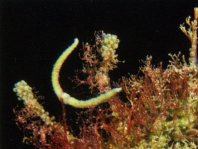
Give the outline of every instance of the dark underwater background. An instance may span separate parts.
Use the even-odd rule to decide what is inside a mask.
[[[139,68],[142,64],[141,59],[145,59],[147,55],[153,55],[153,64],[158,65],[161,60],[165,69],[168,61],[168,53],[178,53],[180,50],[188,59],[190,45],[189,41],[179,29],[179,25],[184,22],[186,17],[190,15],[193,16],[193,7],[198,7],[198,3],[194,0],[57,0],[0,0],[0,84],[0,112],[1,116],[0,123],[0,149],[28,149],[33,147],[26,145],[22,143],[23,133],[19,130],[15,124],[13,110],[19,103],[15,95],[12,90],[14,83],[21,80],[25,80],[40,93],[37,93],[45,97],[43,101],[45,109],[56,116],[57,120],[61,120],[61,106],[52,90],[50,79],[53,64],[61,52],[72,43],[74,38],[78,37],[81,42],[94,42],[94,31],[102,30],[106,33],[116,34],[120,40],[120,45],[118,51],[120,61],[125,59],[125,63],[120,63],[118,68],[110,73],[112,81],[117,81],[120,77],[129,73],[135,74],[139,74]],[[61,81],[65,89],[74,96],[81,96],[71,79],[75,74],[75,70],[82,68],[82,64],[79,58],[79,50],[82,44],[81,43],[65,64],[61,74]],[[75,122],[75,109],[68,107],[68,120]]]

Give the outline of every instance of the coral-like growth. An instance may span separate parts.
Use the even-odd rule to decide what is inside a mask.
[[[15,113],[17,117],[16,119],[17,125],[21,128],[25,135],[23,141],[27,143],[30,143],[39,148],[57,149],[64,148],[69,148],[70,143],[72,143],[73,137],[66,128],[65,126],[65,130],[63,126],[59,123],[55,122],[54,117],[50,117],[48,112],[45,111],[42,105],[39,104],[37,100],[35,95],[33,93],[32,88],[23,80],[15,84],[14,92],[16,92],[19,100],[22,100],[24,104],[23,108],[19,110],[15,110]]]
[[[95,39],[96,44],[92,45],[91,45],[87,43],[83,46],[83,50],[84,52],[82,58],[84,65],[82,72],[88,77],[84,80],[80,80],[79,78],[76,79],[79,84],[86,84],[90,87],[91,92],[98,91],[101,93],[103,93],[111,89],[109,74],[109,70],[110,71],[117,67],[117,63],[120,61],[117,58],[116,49],[118,48],[119,40],[116,35],[106,34],[103,32],[99,32],[95,34],[96,41]]]
[[[32,91],[32,89],[25,81],[21,81],[16,84],[14,90],[17,94],[18,98],[23,101],[24,105],[21,109],[15,109],[16,119],[17,125],[24,131],[24,142],[29,143],[39,148],[55,149],[80,148],[84,149],[91,148],[97,149],[106,148],[115,149],[124,148],[145,149],[143,148],[160,149],[166,148],[173,149],[187,148],[194,149],[198,147],[198,71],[196,65],[197,35],[197,20],[190,21],[187,17],[186,22],[191,28],[187,31],[183,24],[179,27],[190,40],[192,45],[190,52],[189,65],[186,61],[185,58],[181,53],[177,54],[169,54],[170,60],[165,70],[161,63],[156,68],[152,64],[152,57],[148,55],[143,65],[140,69],[143,75],[139,76],[130,75],[129,77],[122,77],[116,84],[117,88],[112,89],[111,81],[109,76],[109,72],[117,67],[118,60],[116,50],[118,48],[119,40],[116,35],[107,34],[103,32],[97,32],[95,35],[95,42],[93,45],[86,43],[83,47],[83,54],[81,58],[83,62],[83,68],[80,73],[84,75],[82,79],[78,73],[74,81],[79,85],[84,85],[89,86],[90,95],[102,94],[86,101],[76,99],[63,91],[58,80],[59,72],[64,61],[74,49],[77,45],[77,40],[59,57],[54,66],[52,73],[52,79],[53,89],[64,107],[64,103],[79,108],[88,108],[80,112],[76,121],[79,125],[80,132],[75,136],[69,131],[64,108],[63,108],[63,118],[61,122],[56,122],[44,109],[39,103]],[[118,93],[122,90],[121,94]]]

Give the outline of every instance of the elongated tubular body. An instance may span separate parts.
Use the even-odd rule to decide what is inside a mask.
[[[91,106],[93,106],[106,102],[122,90],[121,88],[115,88],[105,93],[93,98],[86,100],[80,100],[73,97],[68,94],[69,93],[64,92],[60,85],[59,78],[60,71],[63,64],[71,53],[72,53],[77,46],[79,42],[80,41],[76,38],[75,37],[73,44],[66,49],[60,56],[55,63],[53,67],[51,78],[52,84],[53,89],[59,100],[65,104],[67,104],[77,108],[87,108]]]

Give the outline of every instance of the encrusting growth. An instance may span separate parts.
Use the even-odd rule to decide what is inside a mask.
[[[32,88],[23,80],[15,84],[15,86],[13,90],[17,95],[19,100],[22,100],[24,103],[24,105],[31,107],[33,113],[38,116],[42,118],[41,119],[47,124],[45,125],[54,125],[55,121],[54,123],[54,119],[53,117],[49,117],[49,113],[44,110],[43,106],[39,104],[32,91]]]
[[[13,91],[17,94],[19,100],[23,101],[24,107],[19,110],[14,110],[14,114],[15,113],[17,117],[16,119],[16,123],[20,129],[24,132],[24,135],[23,142],[27,143],[31,143],[38,147],[39,148],[53,148],[60,149],[60,146],[64,144],[66,148],[74,139],[73,135],[68,131],[65,131],[63,126],[59,123],[55,121],[55,117],[51,116],[49,116],[49,114],[38,101],[38,99],[33,92],[33,89],[23,80],[15,84]]]
[[[67,58],[72,52],[75,49],[79,42],[77,38],[73,41],[75,42],[63,52],[54,65],[52,72],[52,84],[54,91],[58,97],[60,101],[64,103],[72,106],[78,108],[87,108],[91,106],[94,106],[100,104],[104,102],[106,102],[114,96],[121,91],[121,88],[115,88],[109,91],[94,98],[89,99],[84,101],[85,100],[79,100],[75,98],[70,96],[70,95],[63,91],[60,85],[59,80],[59,73],[62,66],[64,62]]]

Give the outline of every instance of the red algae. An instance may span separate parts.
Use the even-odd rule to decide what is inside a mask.
[[[106,148],[110,149],[127,148],[151,148],[155,149],[168,148],[172,149],[181,148],[198,148],[198,73],[195,60],[197,33],[197,18],[191,21],[189,17],[185,20],[189,27],[188,31],[183,25],[179,26],[186,36],[190,39],[192,46],[190,53],[189,63],[187,63],[185,58],[181,53],[177,54],[169,54],[170,60],[167,68],[163,68],[161,63],[156,67],[152,65],[152,57],[148,56],[140,69],[143,75],[139,76],[131,75],[127,77],[122,77],[114,86],[122,88],[122,92],[113,97],[105,103],[98,105],[93,105],[79,113],[77,121],[80,132],[76,136],[68,129],[69,125],[67,120],[63,102],[62,104],[63,108],[62,121],[56,122],[43,107],[38,101],[31,88],[24,80],[16,84],[14,90],[17,94],[20,100],[24,101],[24,107],[14,109],[16,116],[16,124],[24,132],[24,137],[23,142],[30,144],[38,148],[53,149],[80,149],[99,149]],[[92,45],[88,43],[83,45],[81,59],[83,63],[83,69],[77,73],[74,81],[78,86],[89,87],[90,95],[101,94],[106,92],[112,89],[112,83],[108,73],[117,67],[119,60],[115,50],[118,48],[119,40],[116,35],[108,34],[101,32],[95,32],[95,43]],[[81,78],[82,74],[85,77]]]

